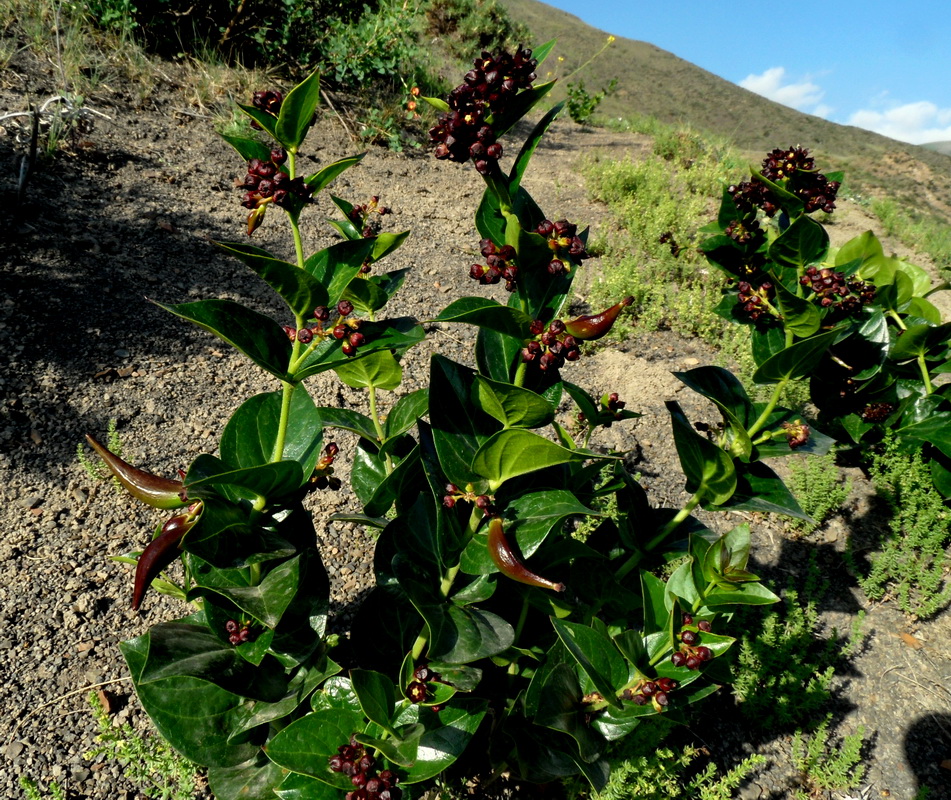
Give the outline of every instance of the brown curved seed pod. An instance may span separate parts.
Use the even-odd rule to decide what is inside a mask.
[[[633,297],[626,297],[622,301],[600,313],[592,315],[585,315],[566,322],[565,327],[567,333],[581,340],[593,340],[601,338],[608,333],[623,308],[629,306],[633,303]]]
[[[190,512],[185,514],[178,514],[166,521],[159,536],[152,540],[139,557],[136,568],[133,593],[132,608],[138,610],[146,591],[156,577],[178,557],[181,540],[198,519],[197,515]]]
[[[90,435],[86,435],[86,440],[97,453],[110,471],[130,494],[145,503],[153,507],[167,509],[183,507],[188,503],[183,497],[184,489],[182,482],[157,476],[132,466],[116,455]]]
[[[500,517],[494,517],[489,521],[488,540],[488,545],[491,558],[502,574],[516,581],[533,586],[550,589],[557,592],[563,592],[566,588],[564,584],[551,581],[532,572],[518,557],[511,548],[505,534]]]

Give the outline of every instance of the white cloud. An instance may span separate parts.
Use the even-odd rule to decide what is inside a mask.
[[[820,102],[826,92],[807,77],[797,82],[787,82],[786,68],[782,67],[773,67],[758,75],[752,73],[740,82],[740,86],[774,101],[801,111],[824,117],[828,116],[834,109]]]
[[[919,101],[890,108],[882,111],[871,109],[864,109],[853,113],[847,123],[902,141],[917,144],[951,140],[951,108],[941,108],[929,101]]]

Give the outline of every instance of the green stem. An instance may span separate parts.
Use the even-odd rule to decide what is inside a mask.
[[[381,446],[385,440],[385,433],[378,414],[376,388],[372,383],[368,387],[368,398],[370,415]],[[391,457],[388,452],[384,457],[386,474],[389,475],[393,472],[393,465]]]
[[[918,365],[922,375],[926,390],[926,394],[930,395],[933,391],[933,387],[928,370],[924,353],[919,353],[917,360]]]
[[[644,549],[634,552],[615,572],[616,581],[620,581],[628,574],[642,561],[644,556],[660,545],[681,523],[687,519],[692,512],[700,503],[699,495],[694,494],[688,501],[654,538],[649,541]]]
[[[527,362],[520,360],[516,369],[516,373],[513,382],[516,387],[523,387],[527,371]]]
[[[270,461],[273,463],[280,462],[283,458],[283,454],[289,420],[291,401],[296,384],[290,382],[282,381],[282,402],[277,434]]]
[[[779,401],[782,391],[790,378],[784,378],[778,382],[774,391],[762,413],[747,432],[751,439],[763,428]]]
[[[901,330],[907,330],[907,327],[897,311],[893,309],[889,309],[887,312],[890,317],[894,320]]]

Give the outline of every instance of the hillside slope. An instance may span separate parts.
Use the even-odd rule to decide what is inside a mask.
[[[592,93],[616,77],[619,87],[614,95],[605,99],[599,111],[607,118],[649,115],[669,123],[682,123],[729,138],[753,157],[779,146],[802,145],[810,148],[825,169],[844,169],[853,190],[885,192],[896,199],[951,223],[951,155],[898,141],[851,126],[840,125],[775,103],[725,80],[649,43],[619,37],[608,49],[571,80],[582,80]],[[542,66],[540,78],[568,76],[603,47],[609,33],[587,25],[577,17],[535,0],[501,0],[512,16],[532,30],[536,44],[556,37],[558,43],[553,57]]]

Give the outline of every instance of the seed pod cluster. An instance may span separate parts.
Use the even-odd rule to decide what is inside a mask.
[[[291,341],[298,341],[308,346],[314,339],[323,340],[330,336],[343,342],[341,348],[342,352],[349,357],[356,355],[358,348],[366,342],[366,336],[358,330],[362,321],[358,318],[347,319],[354,311],[354,305],[349,300],[340,300],[336,307],[337,316],[333,324],[329,324],[331,317],[331,310],[325,306],[317,306],[312,313],[316,324],[299,329],[286,325],[283,329]]]
[[[536,338],[528,341],[522,351],[522,361],[536,365],[540,371],[557,370],[564,366],[565,362],[578,360],[581,354],[578,339],[567,332],[566,322],[555,319],[546,328],[542,320],[534,320],[529,330]]]
[[[750,282],[740,281],[737,285],[738,290],[737,303],[735,310],[737,316],[761,324],[778,321],[778,318],[772,309],[771,303],[775,296],[775,288],[771,282],[765,281],[754,287]]]
[[[486,260],[486,265],[474,264],[470,267],[469,276],[483,285],[492,285],[504,280],[506,291],[514,291],[517,287],[518,268],[516,264],[516,249],[508,244],[499,248],[490,239],[481,239],[480,244],[480,252]]]
[[[695,625],[692,615],[684,614],[680,637],[681,643],[680,647],[671,657],[671,663],[676,667],[685,667],[691,670],[696,670],[705,662],[713,659],[713,653],[709,648],[701,643],[701,632],[709,632],[713,629],[709,620],[700,620]]]
[[[678,687],[678,682],[668,677],[662,677],[655,681],[645,680],[638,683],[635,687],[627,688],[621,693],[620,698],[642,706],[650,702],[659,714],[669,703],[669,693]]]

